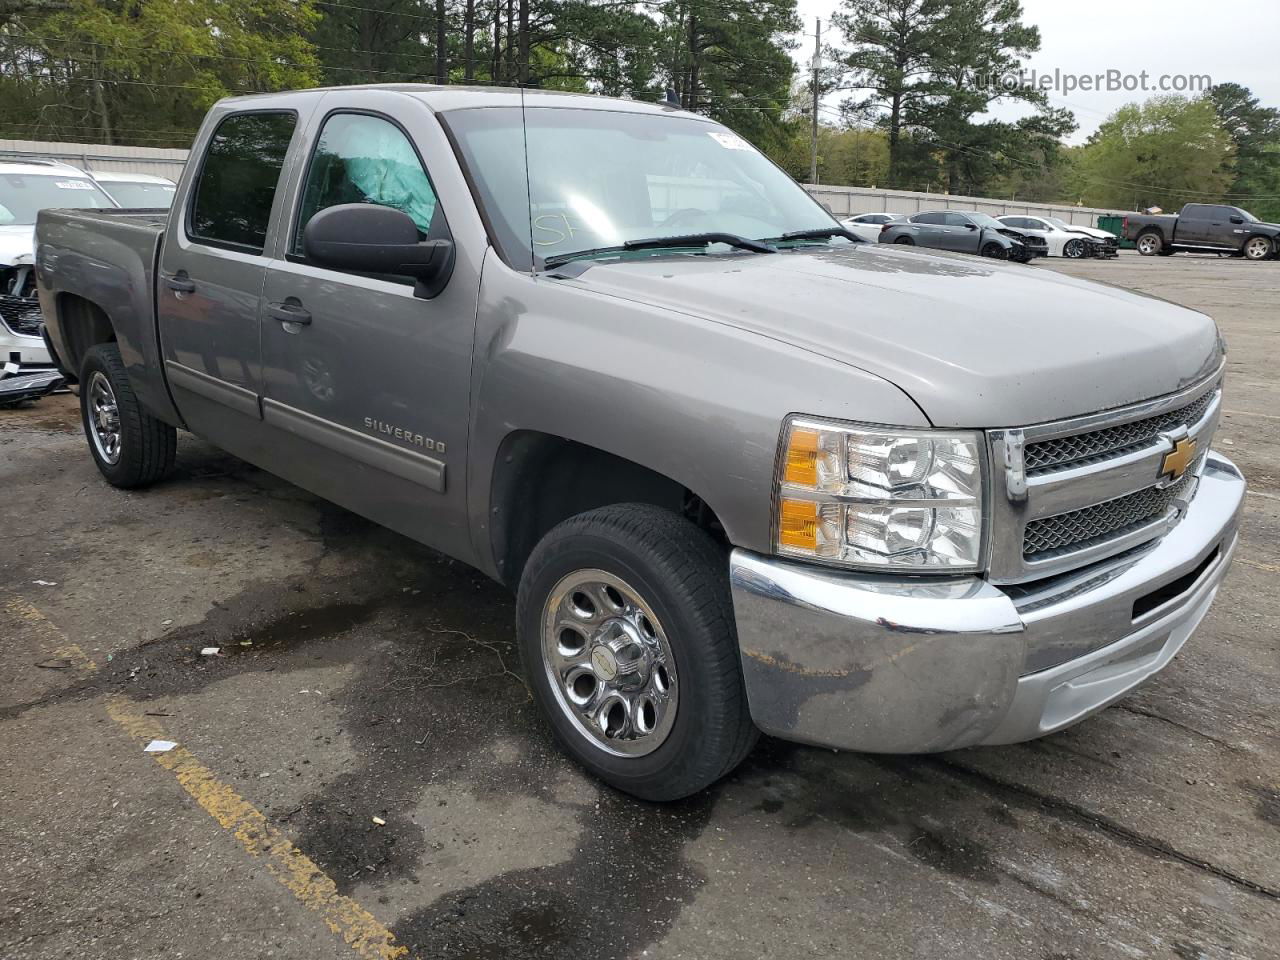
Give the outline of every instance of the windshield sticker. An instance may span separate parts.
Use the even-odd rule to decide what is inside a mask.
[[[55,181],[55,186],[61,189],[72,190],[93,190],[94,186],[90,181],[84,180],[68,180],[66,181]]]
[[[723,147],[727,149],[740,150],[752,150],[751,145],[744,139],[733,133],[725,131],[711,131],[707,134]]]

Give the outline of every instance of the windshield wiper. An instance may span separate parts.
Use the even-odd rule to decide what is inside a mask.
[[[549,269],[577,259],[638,250],[692,247],[701,247],[716,243],[722,243],[740,249],[761,253],[777,253],[776,248],[764,241],[756,240],[725,232],[706,232],[685,235],[645,238],[627,241],[619,245],[584,250],[547,257],[544,261],[544,268]]]
[[[838,226],[833,226],[806,230],[788,232],[775,239],[780,241],[803,240],[814,240],[829,239],[833,237],[842,237],[857,243],[867,242],[846,228]]]

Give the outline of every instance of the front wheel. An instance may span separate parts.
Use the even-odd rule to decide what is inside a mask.
[[[983,257],[1005,260],[1010,259],[1010,253],[1008,249],[997,242],[992,241],[985,244],[982,248],[980,252]]]
[[[100,472],[112,485],[123,488],[142,487],[158,481],[172,469],[176,453],[176,429],[152,416],[140,404],[128,380],[118,347],[114,342],[95,345],[86,354],[80,370],[80,403],[83,425],[91,453]]]
[[[1250,238],[1244,245],[1243,252],[1246,259],[1253,261],[1264,260],[1272,254],[1272,243],[1267,237],[1256,236]]]
[[[1067,242],[1063,249],[1063,257],[1074,259],[1083,258],[1085,251],[1085,246],[1084,241],[1078,239],[1074,239]]]
[[[561,747],[593,774],[618,789],[649,801],[670,801],[693,794],[724,776],[746,756],[758,735],[749,715],[743,684],[729,588],[727,555],[703,530],[669,511],[639,503],[604,507],[568,519],[550,531],[536,547],[521,577],[517,608],[518,644],[527,680]]]

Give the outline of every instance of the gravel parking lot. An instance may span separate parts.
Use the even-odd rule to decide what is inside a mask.
[[[687,803],[650,807],[600,788],[554,751],[516,674],[510,596],[481,576],[189,438],[180,438],[178,475],[150,491],[128,494],[105,485],[84,448],[74,397],[54,397],[22,411],[0,411],[0,687],[0,958],[228,958],[729,958],[837,956],[931,958],[1277,957],[1280,937],[1280,265],[1184,255],[1147,259],[1126,253],[1117,261],[1034,264],[1153,293],[1212,313],[1230,343],[1226,413],[1216,446],[1240,465],[1252,483],[1236,564],[1204,626],[1167,670],[1127,700],[1069,731],[1031,744],[911,758],[838,754],[765,740],[733,778]],[[153,739],[176,741],[169,753],[144,753]]]

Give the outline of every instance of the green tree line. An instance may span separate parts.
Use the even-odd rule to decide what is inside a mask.
[[[812,25],[799,23],[794,0],[0,0],[0,137],[185,147],[209,105],[224,95],[334,84],[405,82],[522,85],[658,100],[671,90],[683,106],[720,120],[754,142],[797,179],[809,179],[814,83],[819,94],[817,151],[819,182],[1070,203],[1127,209],[1226,199],[1268,219],[1280,219],[1280,114],[1239,85],[1224,82],[1200,98],[1162,96],[1118,109],[1080,147],[1063,144],[1077,128],[1074,116],[1036,89],[990,79],[1016,73],[1041,44],[1039,30],[1025,23],[1020,0],[841,0],[823,34],[822,63],[816,74],[796,67],[792,54]],[[1005,101],[1023,105],[1022,120],[994,120],[990,110]]]

